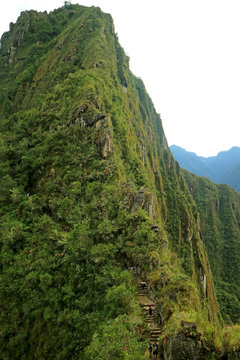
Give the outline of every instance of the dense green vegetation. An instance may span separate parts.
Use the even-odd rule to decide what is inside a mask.
[[[203,345],[207,350],[218,347],[219,354],[231,345],[228,341],[224,346],[217,336],[220,330],[218,311],[209,264],[200,235],[199,217],[196,206],[182,176],[180,169],[169,151],[159,116],[156,112],[141,80],[133,76],[129,69],[129,62],[115,35],[111,17],[95,7],[88,8],[67,3],[50,14],[32,11],[22,13],[16,24],[11,24],[11,30],[3,35],[0,56],[0,203],[0,305],[0,346],[2,359],[95,359],[98,353],[98,359],[144,359],[146,344],[143,319],[137,301],[133,274],[124,268],[134,265],[143,278],[147,280],[157,294],[159,305],[166,314],[163,326],[162,340],[175,335],[182,320],[195,321],[200,329]]]
[[[201,178],[184,171],[185,177],[197,205],[201,220],[203,237],[211,266],[221,313],[225,320],[235,322],[239,320],[240,316],[240,278],[239,278],[240,264],[240,195],[227,185],[216,185],[206,178]]]

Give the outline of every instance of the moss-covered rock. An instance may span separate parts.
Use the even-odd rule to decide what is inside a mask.
[[[187,335],[183,333],[179,333],[178,335],[167,340],[165,344],[164,345],[163,356],[164,354],[164,359],[169,360],[201,360],[205,359],[204,349],[202,344],[197,337],[198,336],[187,336]]]

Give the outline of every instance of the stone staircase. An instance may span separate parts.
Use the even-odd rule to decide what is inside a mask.
[[[143,313],[145,313],[145,318],[147,323],[149,344],[150,342],[152,346],[155,341],[158,345],[159,343],[158,339],[161,333],[161,329],[160,328],[154,321],[154,312],[155,306],[154,301],[149,298],[149,289],[147,285],[147,283],[144,289],[142,289],[140,281],[138,285],[139,289],[139,303],[143,310]],[[152,311],[152,315],[149,314],[149,305],[151,305]],[[159,356],[158,359],[160,359]]]

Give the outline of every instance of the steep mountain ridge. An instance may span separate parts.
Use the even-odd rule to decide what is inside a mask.
[[[219,343],[219,336],[227,330],[233,339],[233,330],[221,328],[210,267],[203,243],[198,212],[181,172],[168,147],[160,117],[156,112],[141,80],[133,75],[129,69],[129,60],[118,42],[111,17],[94,7],[67,4],[51,13],[23,12],[16,23],[11,25],[10,32],[3,34],[0,55],[0,100],[1,132],[0,151],[1,165],[0,191],[1,205],[0,235],[1,263],[0,299],[2,310],[0,317],[0,346],[4,358],[53,359],[80,359],[93,359],[97,353],[100,360],[127,358],[120,350],[127,342],[128,358],[139,360],[144,358],[143,320],[135,300],[132,272],[123,270],[133,265],[153,289],[156,299],[156,320],[162,328],[160,342],[167,360],[180,350],[187,351],[182,336],[193,343],[188,353],[194,355],[195,344],[209,358],[215,350],[219,357],[227,350],[232,351],[232,342]],[[183,322],[195,322],[197,330],[193,341],[183,326]]]
[[[176,145],[172,145],[170,148],[175,158],[179,163],[181,167],[199,176],[203,176],[208,178],[218,184],[222,183],[226,183],[233,187],[235,190],[240,191],[240,178],[239,174],[240,160],[240,147],[234,147],[227,151],[222,151],[216,156],[206,158],[196,155],[195,153],[189,152]]]
[[[218,185],[205,178],[202,178],[183,170],[184,175],[190,190],[196,202],[201,220],[203,240],[206,247],[211,267],[222,314],[227,321],[238,321],[240,314],[240,301],[239,295],[240,287],[239,275],[240,233],[240,195],[227,185]]]

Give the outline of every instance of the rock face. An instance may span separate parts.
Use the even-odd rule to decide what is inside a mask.
[[[163,324],[168,320],[172,313],[170,310],[165,311],[162,305],[159,301],[156,302],[155,315],[156,319],[159,324]]]
[[[24,11],[18,19],[16,24],[12,24],[10,25],[11,31],[7,33],[3,34],[1,41],[1,42],[3,46],[2,51],[5,58],[7,64],[13,64],[16,52],[18,48],[23,41],[25,35],[29,30],[30,25],[33,18],[38,21],[42,19],[47,17],[47,13],[38,13],[35,11]]]
[[[179,333],[176,337],[168,339],[165,345],[163,350],[164,360],[201,360],[205,359],[204,354],[203,348],[201,342],[199,341],[195,338],[190,337],[183,333]]]
[[[111,122],[109,117],[104,113],[100,113],[94,114],[94,109],[89,108],[89,105],[83,104],[75,109],[68,119],[67,126],[75,125],[79,125],[81,127],[87,126],[92,128],[95,124],[96,136],[96,144],[98,147],[102,157],[105,159],[112,153],[113,149],[113,132]]]
[[[149,191],[143,188],[141,188],[136,194],[132,205],[131,208],[131,212],[134,212],[139,206],[147,212],[149,217],[152,219],[153,219],[155,212],[155,204],[154,195]]]
[[[100,113],[96,114],[88,108],[88,105],[84,104],[76,108],[73,112],[69,118],[67,125],[68,127],[72,124],[78,124],[81,126],[88,126],[90,127],[94,125],[100,120],[105,119],[107,122],[107,117],[106,113]]]
[[[96,123],[97,135],[96,144],[97,144],[100,151],[102,157],[105,159],[112,153],[113,149],[113,136],[111,124],[109,117],[104,117],[99,119]]]

